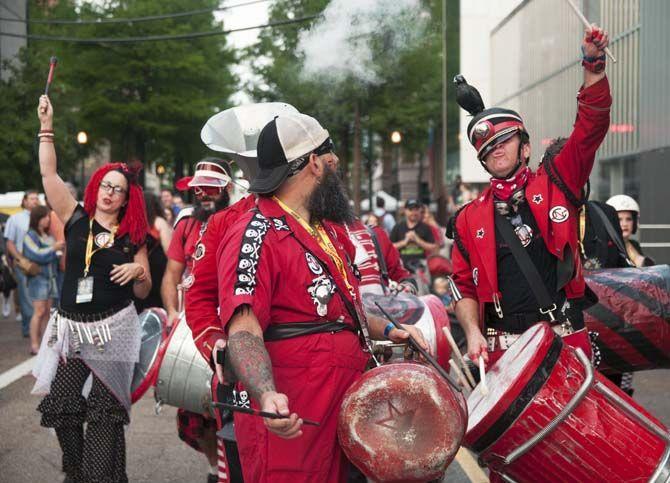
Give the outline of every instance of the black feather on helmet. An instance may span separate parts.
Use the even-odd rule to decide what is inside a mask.
[[[455,76],[453,81],[456,86],[456,96],[458,104],[473,116],[467,128],[468,138],[477,151],[477,157],[482,162],[485,157],[496,145],[509,139],[519,133],[524,141],[528,142],[528,135],[520,115],[513,110],[495,107],[486,109],[479,92],[473,86],[469,85],[464,77],[460,74]]]

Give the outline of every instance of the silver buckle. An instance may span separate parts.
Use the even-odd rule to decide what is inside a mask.
[[[552,306],[547,309],[544,309],[540,308],[539,310],[541,314],[545,315],[549,315],[550,321],[555,323],[556,319],[553,313],[557,308],[556,304],[554,303],[553,302]]]

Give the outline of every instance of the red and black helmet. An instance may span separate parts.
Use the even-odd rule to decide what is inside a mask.
[[[468,138],[477,151],[477,157],[482,163],[487,154],[498,144],[507,140],[517,134],[522,135],[522,140],[527,142],[528,135],[521,116],[514,110],[496,107],[485,109],[484,104],[477,89],[467,83],[463,75],[457,75],[454,79],[457,101],[461,107],[470,113],[473,117],[468,126],[467,131]]]

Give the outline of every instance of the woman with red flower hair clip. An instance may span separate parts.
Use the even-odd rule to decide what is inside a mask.
[[[110,163],[98,169],[92,176],[85,191],[83,208],[76,202],[58,174],[53,131],[53,110],[48,96],[40,96],[38,111],[41,128],[38,134],[40,169],[45,193],[53,209],[65,226],[65,238],[68,256],[59,307],[50,320],[42,342],[33,374],[37,378],[33,393],[46,395],[37,408],[42,414],[41,425],[55,429],[63,453],[62,466],[66,481],[127,482],[126,470],[124,425],[129,423],[130,390],[134,366],[139,359],[141,334],[137,313],[132,302],[133,297],[145,298],[152,289],[145,242],[148,227],[142,190],[137,181],[137,174],[124,163]],[[82,389],[89,376],[93,378],[88,398],[83,397]]]

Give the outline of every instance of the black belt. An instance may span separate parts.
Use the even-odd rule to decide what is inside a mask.
[[[96,322],[109,317],[127,308],[133,301],[126,300],[104,311],[91,313],[71,312],[59,308],[58,311],[60,315],[73,321],[80,322]]]
[[[487,310],[486,327],[490,327],[500,331],[515,334],[521,334],[537,322],[546,321],[560,324],[569,319],[575,331],[584,327],[583,316],[578,308],[570,308],[565,313],[558,310],[554,312],[555,321],[550,321],[548,315],[536,312],[508,314],[504,314],[503,318],[499,318],[493,311]]]
[[[294,323],[272,324],[264,331],[264,341],[277,341],[297,337],[325,333],[336,333],[346,330],[356,334],[355,328],[353,326],[339,322],[308,322],[304,323]]]

